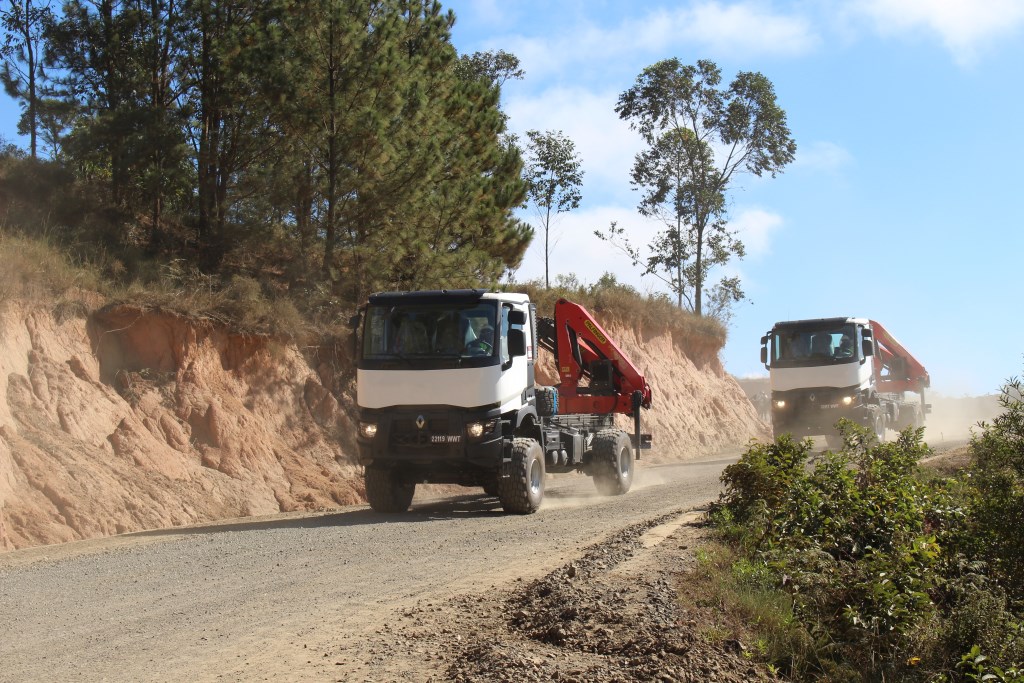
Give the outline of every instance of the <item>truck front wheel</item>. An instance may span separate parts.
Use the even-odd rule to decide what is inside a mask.
[[[613,430],[601,431],[595,436],[592,466],[592,474],[595,485],[599,493],[606,496],[626,494],[631,487],[634,469],[634,461],[629,437],[623,431]]]
[[[409,508],[415,492],[415,482],[403,482],[397,478],[394,471],[390,469],[374,467],[366,467],[364,475],[365,488],[369,506],[377,513],[399,513],[406,512]]]
[[[498,481],[498,497],[504,510],[509,513],[520,514],[530,514],[539,509],[544,496],[545,474],[544,453],[539,443],[535,439],[515,438],[512,443],[511,458],[510,462],[504,463]]]

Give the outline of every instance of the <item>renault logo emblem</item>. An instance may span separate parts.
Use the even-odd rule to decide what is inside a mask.
[[[812,393],[812,394],[809,395],[809,399],[811,402],[815,402],[816,400],[816,395]]]
[[[418,429],[422,430],[425,427],[426,421],[423,415],[419,415],[416,419],[415,423]]]

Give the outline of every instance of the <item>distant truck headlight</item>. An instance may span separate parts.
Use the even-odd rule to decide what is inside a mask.
[[[359,422],[359,433],[363,438],[370,439],[374,438],[377,432],[377,424],[369,422]]]
[[[781,409],[786,407],[786,401],[784,400],[776,400],[773,405],[777,408]]]
[[[854,400],[852,396],[844,396],[841,401],[844,406],[848,406],[852,404]]]

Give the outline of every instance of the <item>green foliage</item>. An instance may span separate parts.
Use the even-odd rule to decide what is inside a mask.
[[[456,71],[459,77],[466,80],[475,79],[481,79],[489,85],[501,86],[509,79],[522,80],[524,76],[518,57],[503,50],[478,52],[469,55],[461,55],[455,66]]]
[[[971,448],[975,461],[970,480],[977,493],[968,530],[956,538],[958,549],[966,555],[988,562],[990,575],[1006,588],[1010,601],[1024,604],[1024,545],[1020,541],[1021,528],[1024,524],[1024,404],[1021,381],[1012,377],[1001,390],[1000,402],[1003,412],[989,424],[982,423],[980,433],[972,437]]]
[[[6,79],[23,99],[58,168],[72,178],[60,186],[76,190],[91,204],[82,211],[44,217],[62,242],[94,241],[121,262],[127,275],[141,274],[134,263],[182,259],[228,284],[234,274],[281,280],[288,287],[318,291],[326,283],[332,295],[359,302],[371,290],[490,285],[519,263],[534,232],[513,214],[526,195],[519,149],[509,141],[499,102],[501,83],[523,75],[515,56],[502,51],[459,58],[449,38],[454,16],[437,2],[317,0],[313,3],[282,0],[260,3],[198,1],[184,3],[69,0],[52,20],[25,19],[24,11],[40,9],[29,0],[4,8]],[[18,71],[29,48],[48,67]],[[30,73],[41,78],[36,96],[24,93]],[[36,231],[38,220],[15,217],[24,232]]]
[[[988,657],[982,654],[980,646],[975,645],[962,658],[957,668],[966,681],[974,681],[980,683],[1024,683],[1024,670],[1013,665],[1005,670],[991,664]]]
[[[30,137],[30,155],[34,160],[37,156],[37,142],[41,124],[40,117],[43,81],[46,75],[44,64],[44,29],[54,18],[48,4],[40,4],[31,0],[6,0],[0,7],[0,24],[4,32],[4,39],[0,46],[0,79],[7,94],[19,102],[23,112],[18,124],[18,132]]]
[[[740,554],[730,572],[769,594],[781,588],[793,598],[793,614],[814,645],[778,667],[796,677],[823,680],[1023,681],[1024,643],[1019,538],[1024,452],[1024,408],[1020,383],[1014,378],[1002,390],[1003,413],[971,441],[976,464],[969,473],[951,478],[919,476],[916,463],[929,453],[919,430],[906,429],[894,443],[877,444],[869,431],[846,421],[839,424],[845,446],[838,452],[827,452],[811,464],[807,442],[797,443],[785,435],[771,444],[753,444],[739,461],[722,472],[725,490],[711,517]]]

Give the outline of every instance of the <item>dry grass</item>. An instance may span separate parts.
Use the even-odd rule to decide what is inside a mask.
[[[85,291],[99,291],[102,283],[98,271],[87,264],[77,264],[45,238],[30,238],[18,235],[13,235],[0,231],[0,260],[4,265],[0,273],[0,301],[18,299],[35,303],[54,302],[60,303],[79,299],[79,293]]]
[[[706,317],[700,317],[679,308],[665,295],[643,295],[627,285],[605,282],[590,286],[577,284],[571,276],[567,285],[563,282],[548,289],[540,281],[531,281],[514,285],[510,289],[528,294],[537,305],[539,315],[551,315],[557,299],[564,298],[582,305],[603,323],[612,321],[627,326],[646,331],[671,331],[681,345],[686,348],[707,349],[713,356],[724,346],[726,339],[726,329],[719,321]]]
[[[25,236],[0,229],[0,257],[5,265],[0,274],[0,301],[15,299],[55,305],[64,317],[85,315],[91,307],[120,304],[167,311],[187,318],[215,321],[243,333],[262,334],[303,342],[334,336],[347,338],[350,332],[344,323],[358,303],[341,301],[326,288],[289,292],[273,278],[259,280],[245,275],[225,276],[204,274],[182,259],[168,262],[140,261],[126,264],[114,256],[75,257],[77,250],[55,244],[45,236]],[[548,289],[536,281],[510,286],[511,290],[528,293],[542,315],[551,315],[556,301],[562,297],[583,305],[604,324],[615,323],[646,333],[671,332],[677,343],[698,357],[714,357],[726,341],[725,328],[716,320],[696,316],[678,308],[664,295],[643,295],[608,275],[595,285],[580,285],[573,277],[563,278],[559,286]],[[92,293],[91,306],[83,304],[83,292]]]
[[[203,274],[193,269],[183,269],[177,261],[167,266],[157,278],[146,281],[134,280],[126,285],[114,287],[110,295],[111,303],[134,305],[141,307],[169,311],[188,318],[214,321],[231,327],[239,332],[270,335],[275,337],[294,340],[305,339],[314,333],[313,327],[287,296],[269,296],[255,279],[244,276],[234,276],[225,284],[217,277]]]

